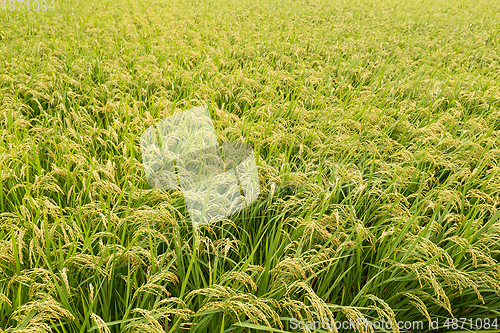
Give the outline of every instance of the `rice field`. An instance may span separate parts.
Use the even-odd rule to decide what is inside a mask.
[[[474,1],[456,0],[361,0],[205,1],[115,0],[83,1],[55,0],[53,11],[0,8],[0,332],[337,332],[353,332],[345,328],[292,327],[293,321],[385,320],[393,329],[376,330],[371,326],[357,326],[359,332],[432,332],[479,330],[470,326],[445,327],[445,318],[490,321],[487,332],[500,332],[500,3],[495,0]],[[253,145],[259,174],[260,196],[250,207],[219,221],[193,229],[182,191],[153,189],[147,184],[139,144],[141,134],[150,126],[179,111],[207,104],[220,142],[242,142]],[[398,328],[398,321],[438,320],[439,328]]]

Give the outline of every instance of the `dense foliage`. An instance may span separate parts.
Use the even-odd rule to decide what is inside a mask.
[[[118,0],[80,1],[56,0],[54,11],[0,10],[0,332],[175,332],[189,330],[198,332],[289,331],[290,319],[309,320],[383,319],[389,321],[500,317],[500,57],[500,2],[493,0],[472,4],[464,0],[300,1],[146,1]],[[262,194],[252,206],[223,221],[193,231],[181,192],[151,189],[146,182],[139,149],[139,136],[148,127],[173,113],[207,103],[220,140],[251,143],[256,151]]]

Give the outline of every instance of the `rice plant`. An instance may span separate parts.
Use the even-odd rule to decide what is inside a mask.
[[[399,329],[397,321],[440,319],[439,331],[445,331],[444,318],[500,318],[500,41],[500,2],[489,0],[473,3],[462,0],[413,0],[403,3],[391,0],[210,1],[106,0],[92,2],[57,0],[52,11],[0,10],[0,332],[229,332],[350,331],[341,327],[292,329],[292,320],[309,321],[383,320],[393,324],[392,332],[432,331],[427,325],[422,329]],[[148,186],[140,149],[140,136],[147,128],[177,112],[199,105],[208,105],[219,142],[242,142],[253,145],[259,174],[260,196],[251,206],[224,219],[193,229],[182,191],[157,189]],[[356,331],[373,332],[372,326],[359,326]]]

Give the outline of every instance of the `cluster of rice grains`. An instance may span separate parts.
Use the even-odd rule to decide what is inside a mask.
[[[383,1],[235,1],[187,2],[105,0],[92,2],[60,0],[53,12],[2,12],[0,20],[0,331],[5,332],[232,332],[290,330],[290,317],[300,321],[386,320],[391,322],[456,317],[475,318],[498,317],[500,282],[499,163],[500,127],[499,2],[488,0],[472,5],[463,0]],[[181,111],[207,104],[215,133],[211,143],[238,142],[252,144],[260,191],[246,195],[238,171],[239,186],[223,188],[235,192],[222,210],[203,215],[192,200],[203,188],[186,195],[186,189],[201,183],[183,175],[181,184],[168,181],[164,166],[149,164],[141,151],[141,134]],[[187,151],[184,168],[194,172],[202,159],[218,155]],[[192,226],[196,217],[208,216],[208,221]],[[238,195],[252,198],[244,204]]]

